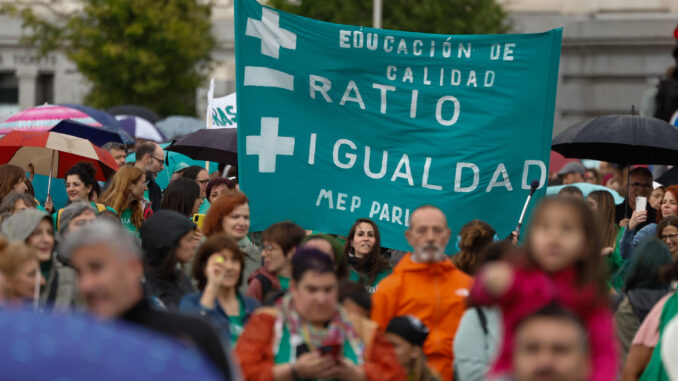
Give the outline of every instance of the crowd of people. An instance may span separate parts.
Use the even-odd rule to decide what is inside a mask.
[[[648,168],[588,170],[577,162],[566,165],[556,179],[566,185],[558,195],[542,199],[535,208],[520,244],[515,233],[505,238],[485,221],[472,219],[453,235],[444,212],[434,205],[422,205],[412,213],[405,236],[412,250],[404,252],[382,247],[378,224],[362,217],[340,235],[311,231],[290,221],[279,221],[262,232],[250,232],[250,202],[234,180],[195,165],[178,168],[165,190],[154,180],[165,164],[165,151],[154,142],[138,144],[134,163],[125,163],[125,146],[110,144],[105,146],[121,166],[106,184],[96,181],[93,166],[79,162],[65,173],[68,204],[56,211],[52,203],[37,201],[27,169],[8,164],[0,166],[0,315],[31,308],[36,313],[90,314],[99,320],[110,320],[141,327],[197,349],[224,380],[488,380],[666,380],[677,376],[672,350],[678,341],[678,202],[678,186],[658,186]],[[614,179],[624,199],[618,206],[609,190],[582,193],[576,182],[608,184]]]

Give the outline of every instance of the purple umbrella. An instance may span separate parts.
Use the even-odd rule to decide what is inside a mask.
[[[154,124],[143,118],[137,116],[127,115],[118,115],[116,118],[124,130],[136,139],[142,139],[154,141],[159,143],[167,141],[166,138]]]

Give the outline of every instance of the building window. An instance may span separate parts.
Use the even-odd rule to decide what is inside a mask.
[[[36,104],[39,105],[47,103],[54,104],[54,73],[40,73],[37,78],[36,99]]]
[[[18,105],[18,79],[13,72],[0,72],[0,104],[5,105]]]

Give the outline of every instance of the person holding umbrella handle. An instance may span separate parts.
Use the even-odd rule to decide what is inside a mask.
[[[54,206],[51,197],[48,192],[46,199],[43,205],[44,210],[51,214],[52,213],[54,212]],[[29,177],[28,175],[27,181],[32,183],[33,180],[35,175],[35,169],[33,164],[29,163],[27,167],[28,167],[28,171]],[[39,201],[38,200],[38,205],[40,205]]]

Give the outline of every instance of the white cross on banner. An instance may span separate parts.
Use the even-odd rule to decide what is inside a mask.
[[[259,172],[268,173],[273,173],[276,169],[276,159],[277,155],[284,155],[291,156],[294,152],[295,138],[291,137],[282,137],[278,136],[278,126],[279,118],[261,117],[261,136],[246,136],[246,155],[259,155]]]
[[[260,21],[249,18],[247,21],[246,35],[261,39],[261,54],[269,56],[278,59],[279,57],[279,48],[281,47],[292,50],[296,50],[296,34],[279,27],[279,14],[264,7],[262,11],[262,20]]]

